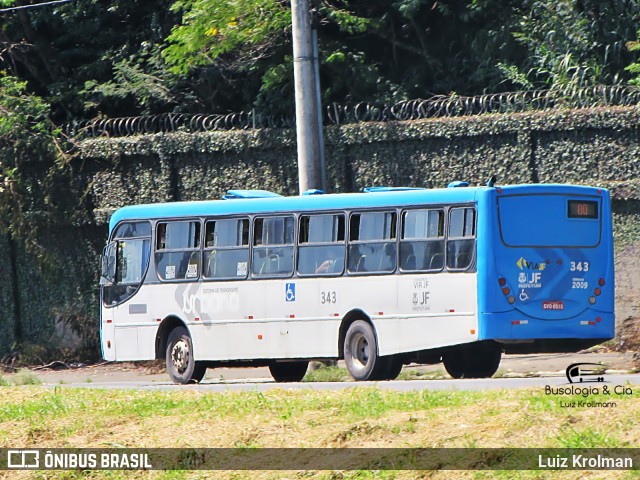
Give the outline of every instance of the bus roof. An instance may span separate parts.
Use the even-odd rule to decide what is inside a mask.
[[[380,188],[362,193],[354,193],[307,195],[284,197],[278,196],[237,198],[222,200],[172,202],[126,206],[116,210],[110,218],[109,227],[110,232],[122,220],[135,220],[169,218],[218,216],[244,214],[261,214],[296,211],[302,212],[309,211],[355,208],[372,208],[390,206],[418,205],[428,203],[442,204],[475,202],[480,192],[499,189],[505,194],[568,193],[593,195],[605,189],[563,184],[527,184],[493,187],[466,187],[431,189]]]

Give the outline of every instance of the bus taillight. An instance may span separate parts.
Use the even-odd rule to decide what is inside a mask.
[[[499,285],[503,288],[501,288],[503,295],[507,296],[507,300],[509,304],[514,304],[515,300],[514,296],[510,295],[511,291],[509,287],[505,285],[508,283],[504,277],[500,277],[498,280]]]
[[[601,287],[603,287],[605,284],[605,280],[604,278],[600,278],[598,281],[598,285]]]

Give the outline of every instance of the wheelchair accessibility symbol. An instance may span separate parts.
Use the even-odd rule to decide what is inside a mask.
[[[529,299],[529,297],[527,293],[526,293],[524,289],[522,289],[520,294],[519,295],[519,300],[523,302]]]
[[[287,302],[294,302],[295,300],[295,283],[286,283],[285,293],[285,297]]]

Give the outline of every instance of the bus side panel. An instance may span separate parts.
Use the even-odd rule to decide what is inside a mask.
[[[240,282],[203,283],[201,287],[199,310],[202,320],[191,325],[195,357],[199,360],[216,360],[286,358],[309,358],[338,357],[337,340],[341,319],[317,308],[320,301],[320,290],[329,289],[337,295],[342,295],[333,279],[320,280],[284,279]],[[339,307],[325,306],[333,311]]]
[[[397,276],[398,282],[397,296],[398,300],[398,311],[393,315],[373,318],[378,338],[380,356],[406,352],[410,352],[470,342],[477,340],[478,329],[477,316],[477,278],[475,273],[439,273],[437,274],[409,275]]]
[[[496,251],[501,241],[498,234],[498,222],[496,210],[496,190],[491,190],[478,194],[478,207],[477,264],[477,276],[479,340],[493,339],[491,328],[494,324],[484,313],[489,312],[512,311],[513,307],[509,305],[501,291],[495,267],[496,263]]]
[[[114,338],[117,345],[116,354],[116,360],[120,361],[155,360],[155,341],[159,323],[160,314],[167,316],[168,311],[175,311],[175,302],[169,302],[157,289],[161,286],[155,285],[144,285],[133,297],[122,304],[104,311],[111,313],[114,323]]]

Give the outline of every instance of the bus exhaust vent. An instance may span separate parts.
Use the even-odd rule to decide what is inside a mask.
[[[363,188],[363,192],[368,193],[390,192],[397,191],[423,190],[427,190],[426,188],[418,187],[393,187],[376,186],[372,187],[367,187]]]
[[[447,187],[448,188],[467,187],[469,186],[469,182],[463,181],[454,181],[450,183],[449,183]]]
[[[226,194],[221,197],[225,200],[238,199],[244,199],[267,198],[272,198],[281,197],[281,195],[271,192],[263,190],[229,190]]]

